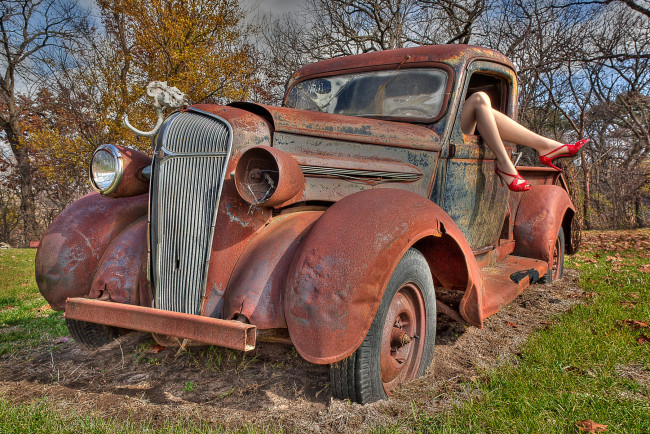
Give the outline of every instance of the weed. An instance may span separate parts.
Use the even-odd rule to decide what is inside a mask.
[[[196,382],[186,381],[184,385],[184,389],[182,389],[186,392],[190,392],[194,391],[197,385],[197,383]]]
[[[133,354],[133,364],[137,364],[144,360],[145,361],[150,350],[153,344],[153,341],[149,341],[141,344],[135,350]]]

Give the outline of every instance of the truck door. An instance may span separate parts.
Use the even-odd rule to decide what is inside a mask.
[[[450,138],[444,189],[443,208],[455,221],[464,233],[475,252],[488,249],[497,243],[502,230],[509,194],[509,189],[501,184],[494,172],[496,159],[477,132],[473,135],[463,134],[460,127],[460,120],[464,102],[472,93],[480,91],[486,92],[490,97],[493,108],[513,117],[516,112],[515,94],[512,90],[516,84],[516,77],[513,71],[504,66],[484,61],[475,61],[469,65],[461,88],[462,94]],[[511,154],[516,146],[506,143],[506,148]]]

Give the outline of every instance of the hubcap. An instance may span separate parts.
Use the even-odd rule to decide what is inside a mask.
[[[381,376],[385,392],[390,395],[392,390],[400,383],[417,377],[423,352],[425,337],[425,317],[424,304],[421,292],[417,285],[413,283],[406,283],[398,290],[390,304],[387,314],[382,336],[381,357],[380,363],[381,367]]]

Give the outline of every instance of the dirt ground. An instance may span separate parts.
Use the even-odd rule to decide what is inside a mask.
[[[469,394],[462,386],[462,380],[477,376],[477,367],[495,366],[515,356],[528,334],[535,329],[547,326],[554,315],[567,310],[584,295],[577,285],[577,271],[566,270],[564,279],[553,285],[533,285],[509,306],[487,320],[483,329],[466,327],[439,314],[434,361],[425,376],[399,388],[392,399],[364,406],[332,399],[329,384],[329,367],[313,365],[303,361],[292,347],[278,344],[260,344],[257,350],[247,354],[211,347],[196,347],[183,351],[157,348],[149,334],[131,333],[96,351],[82,350],[69,337],[47,342],[27,352],[14,353],[0,358],[0,396],[14,403],[28,403],[43,397],[65,414],[75,412],[119,420],[148,421],[155,427],[170,421],[192,420],[232,428],[253,424],[259,427],[282,428],[291,431],[333,432],[366,430],[378,424],[393,426],[406,422],[412,412],[412,402],[427,412],[441,411]]]

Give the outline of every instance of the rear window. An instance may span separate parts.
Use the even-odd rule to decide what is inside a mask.
[[[356,116],[401,118],[428,120],[438,117],[443,106],[448,77],[446,71],[439,69],[404,69],[400,70],[367,72],[305,80],[292,87],[285,102],[286,107],[336,114]]]

